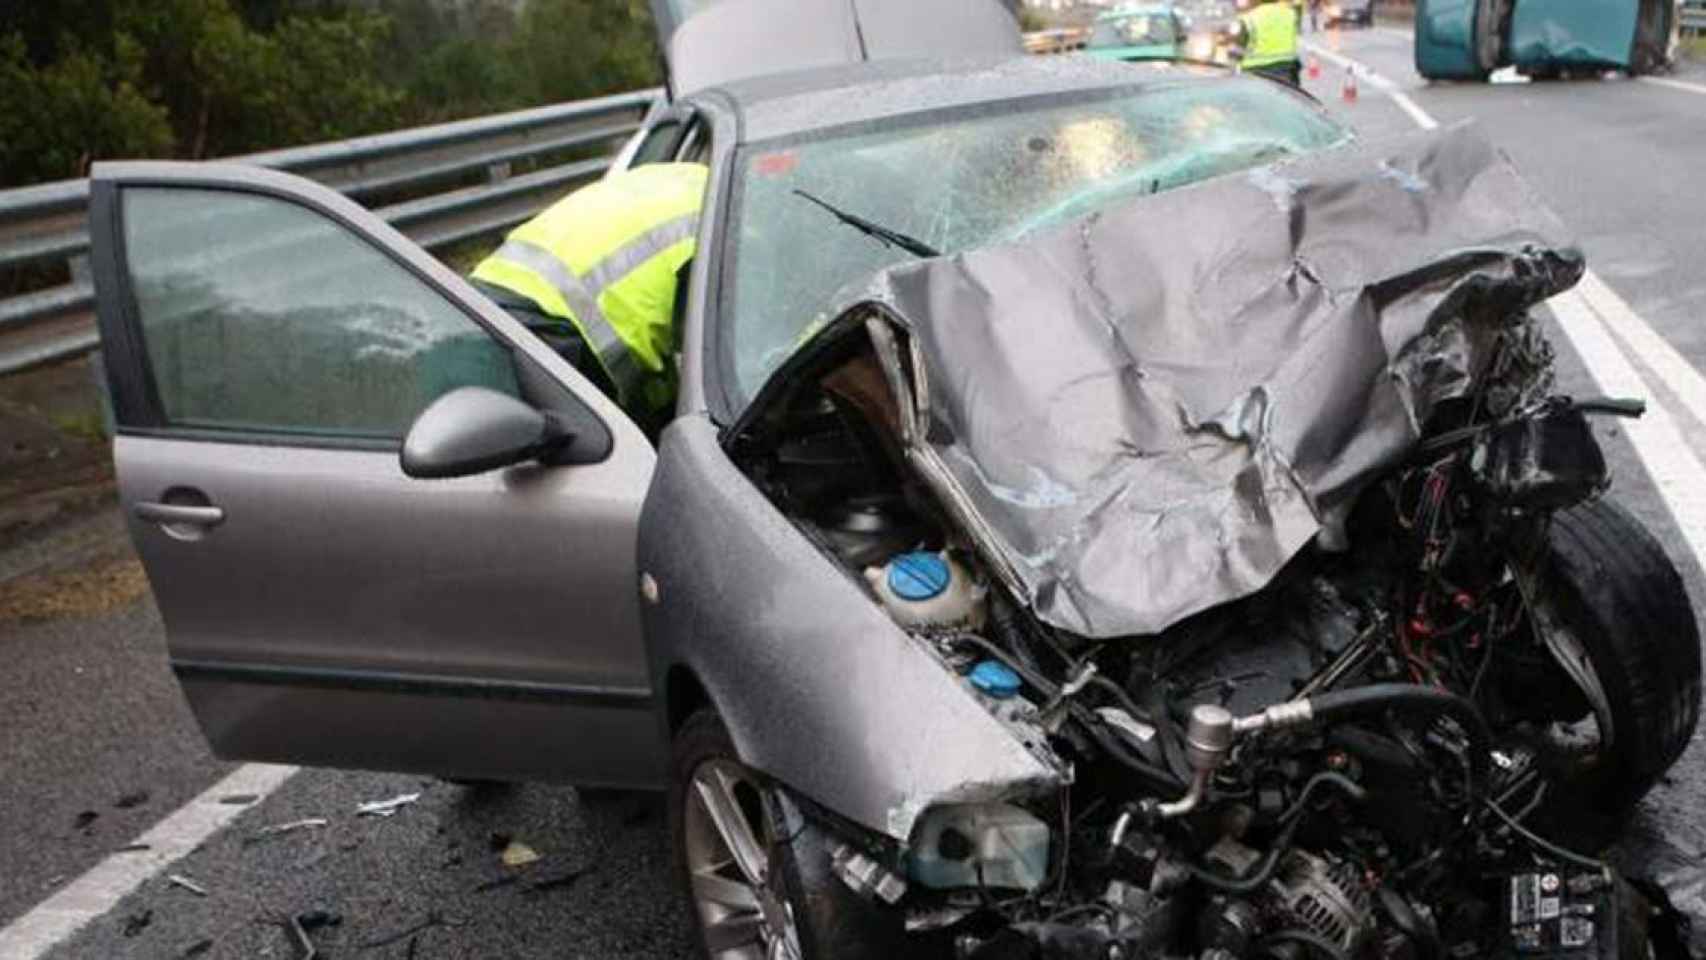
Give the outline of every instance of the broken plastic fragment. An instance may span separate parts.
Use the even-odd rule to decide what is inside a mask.
[[[390,817],[399,811],[402,807],[416,802],[422,794],[416,792],[396,796],[388,799],[363,802],[357,806],[356,812],[358,816],[367,816]]]
[[[250,837],[251,842],[311,828],[319,828],[327,826],[329,821],[324,818],[306,818],[298,820],[264,827],[258,830]]]
[[[501,860],[505,866],[514,867],[525,866],[541,859],[540,854],[525,844],[513,840],[501,851]]]
[[[194,881],[180,874],[167,874],[167,881],[171,884],[189,891],[199,896],[205,897],[209,895],[208,890]]]

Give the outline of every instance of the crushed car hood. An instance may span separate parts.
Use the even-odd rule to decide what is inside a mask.
[[[1355,145],[1141,199],[1019,242],[888,268],[840,316],[880,316],[910,334],[904,377],[919,424],[908,442],[911,457],[927,464],[996,569],[1049,624],[1093,638],[1156,633],[1187,615],[1260,590],[1312,538],[1337,539],[1354,497],[1372,478],[1412,450],[1435,403],[1468,393],[1507,318],[1573,285],[1583,271],[1579,255],[1555,245],[1563,230],[1501,154],[1473,128],[1459,127],[1375,147]]]

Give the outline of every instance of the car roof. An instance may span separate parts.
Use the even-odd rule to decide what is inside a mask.
[[[1016,55],[1024,51],[1013,0],[692,0],[693,13],[661,39],[667,58],[670,90],[677,96],[750,77],[829,66],[915,57]],[[684,0],[653,0],[663,10],[683,6]]]
[[[1086,56],[1066,55],[940,60],[895,60],[777,74],[730,83],[690,99],[720,96],[733,105],[739,117],[743,143],[801,134],[821,129],[947,108],[970,106],[1038,96],[1224,80],[1232,76],[1224,69],[1159,61],[1139,64],[1119,63]]]

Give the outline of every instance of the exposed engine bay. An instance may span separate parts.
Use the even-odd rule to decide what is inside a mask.
[[[1443,459],[1400,473],[1366,497],[1353,529],[1375,533],[1338,551],[1308,547],[1262,592],[1185,619],[1158,636],[1092,641],[1041,623],[996,580],[932,489],[906,465],[880,346],[895,335],[874,318],[824,353],[813,386],[800,389],[765,429],[736,446],[737,458],[779,507],[1036,754],[1071,774],[1072,786],[1058,796],[936,807],[922,815],[904,852],[858,860],[865,891],[904,908],[910,947],[921,956],[1288,958],[1617,955],[1637,939],[1645,949],[1646,900],[1602,862],[1543,835],[1570,822],[1553,798],[1570,750],[1544,721],[1589,716],[1592,707],[1536,641],[1516,578],[1473,568],[1476,545],[1446,515],[1472,498],[1451,495]],[[1534,428],[1443,433],[1476,456],[1478,484],[1507,503],[1569,505],[1599,493],[1606,475],[1579,409],[1553,401]],[[1544,385],[1549,357],[1527,329],[1514,331],[1509,377]],[[1512,388],[1493,404],[1511,411],[1532,391]],[[1448,581],[1447,576],[1489,585],[1483,594]]]
[[[1581,260],[1515,228],[1482,246],[1488,196],[1521,196],[1520,179],[1484,143],[1455,131],[1396,158],[1326,157],[1313,169],[1219,181],[1035,241],[897,268],[793,355],[725,440],[732,459],[781,512],[1067,786],[929,806],[901,844],[855,843],[836,854],[843,882],[904,918],[907,954],[913,956],[1332,960],[1647,955],[1654,903],[1595,856],[1605,836],[1681,753],[1700,715],[1699,632],[1678,574],[1641,525],[1603,497],[1610,480],[1589,416],[1640,416],[1640,401],[1556,396],[1550,347],[1528,309],[1579,279]],[[1266,191],[1277,201],[1228,245],[1209,232],[1187,241],[1143,231],[1143,217],[1220,205],[1241,212]],[[1245,284],[1243,302],[1194,280],[1205,275]],[[1512,207],[1510,224],[1545,217]]]

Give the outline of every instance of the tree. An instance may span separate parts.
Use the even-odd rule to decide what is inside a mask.
[[[92,158],[166,155],[174,141],[166,109],[149,101],[140,90],[141,56],[132,44],[119,44],[114,58],[103,57],[68,44],[55,62],[41,69],[31,62],[23,37],[0,34],[0,183],[23,183],[82,176]]]
[[[353,0],[107,0],[9,5],[0,0],[0,187],[82,174],[91,159],[115,157],[205,157],[228,156],[656,85],[659,62],[646,0]]]

